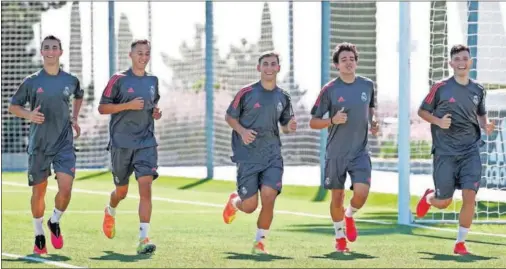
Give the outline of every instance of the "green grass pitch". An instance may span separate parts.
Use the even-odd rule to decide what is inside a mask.
[[[82,172],[77,175],[71,202],[61,221],[65,244],[62,250],[54,250],[47,235],[48,255],[36,256],[30,254],[33,248],[33,227],[29,203],[31,191],[27,186],[25,173],[2,173],[2,267],[9,268],[46,267],[132,268],[201,267],[238,268],[242,267],[337,268],[371,267],[380,268],[419,268],[426,267],[435,268],[468,267],[495,268],[506,265],[506,238],[473,234],[468,235],[468,247],[475,255],[463,257],[452,254],[456,233],[447,231],[425,229],[396,225],[397,215],[397,196],[387,194],[371,194],[366,206],[356,214],[359,236],[356,242],[348,244],[352,253],[339,254],[334,251],[334,230],[328,213],[329,201],[312,202],[317,188],[285,186],[276,203],[277,212],[267,240],[267,246],[272,255],[254,255],[250,253],[255,234],[258,211],[248,216],[240,212],[232,225],[224,225],[221,214],[229,193],[235,188],[234,182],[211,180],[200,184],[198,179],[163,177],[156,180],[153,186],[153,211],[149,238],[158,245],[156,253],[151,256],[137,255],[135,251],[138,237],[138,193],[136,181],[131,178],[129,196],[118,206],[117,215],[116,237],[112,240],[105,237],[102,232],[103,209],[114,186],[109,172],[99,173]],[[46,208],[45,221],[50,217],[57,183],[51,177],[46,198]],[[506,234],[504,225],[480,225],[472,226],[472,231],[493,234]],[[411,208],[415,208],[417,197],[411,197]],[[456,229],[456,225],[438,225],[438,227]],[[351,193],[347,191],[346,206]],[[46,235],[50,234],[45,226]]]

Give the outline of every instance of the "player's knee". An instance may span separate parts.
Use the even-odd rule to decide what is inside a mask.
[[[126,198],[128,193],[128,185],[124,185],[126,186],[117,186],[115,191],[116,197],[120,200],[122,200]]]
[[[32,186],[32,197],[35,199],[44,199],[46,193],[47,185],[48,184],[47,179],[46,180],[42,180],[41,182],[37,184]]]
[[[243,200],[241,204],[242,204],[242,211],[245,213],[249,214],[254,213],[258,206],[258,197],[257,195],[253,195],[253,196]]]
[[[463,205],[467,206],[471,206],[473,207],[475,206],[476,198],[476,191],[471,189],[463,189],[462,192]]]
[[[331,191],[332,195],[331,202],[331,207],[335,208],[339,208],[343,207],[344,199],[345,195],[344,190],[341,190],[335,189]]]
[[[365,203],[368,197],[369,191],[369,185],[361,183],[355,183],[353,189],[353,200],[360,205],[360,208]]]
[[[439,200],[437,203],[433,203],[432,205],[439,209],[445,209],[449,207],[453,200],[451,196],[450,198],[442,199],[437,199]]]
[[[152,189],[152,185],[153,177],[151,176],[147,176],[145,177],[141,177],[138,179],[139,187],[139,194],[141,199],[151,199]]]

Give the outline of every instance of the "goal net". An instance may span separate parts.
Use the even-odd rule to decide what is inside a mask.
[[[482,223],[506,222],[506,150],[506,49],[506,25],[503,19],[506,14],[506,6],[498,2],[478,2],[470,1],[458,2],[432,1],[429,3],[412,3],[412,12],[421,13],[425,10],[430,11],[428,34],[424,35],[425,29],[420,24],[414,23],[412,18],[412,40],[420,47],[416,54],[423,53],[427,50],[428,62],[424,63],[429,67],[427,74],[428,78],[418,72],[417,61],[417,56],[412,52],[411,56],[414,60],[412,74],[412,83],[420,83],[427,86],[422,90],[425,95],[433,83],[452,74],[452,70],[448,63],[450,57],[449,52],[452,45],[462,43],[470,46],[472,56],[475,63],[470,74],[485,86],[487,93],[486,104],[489,120],[496,122],[496,130],[489,136],[483,134],[484,145],[481,149],[482,167],[482,176],[477,199],[475,217],[476,223]],[[430,130],[429,125],[425,123],[417,116],[416,111],[419,103],[415,102],[411,115],[412,122],[411,129],[412,142],[411,153],[411,194],[421,196],[425,187],[433,187],[431,175],[433,170],[430,152]],[[458,222],[459,214],[462,203],[461,191],[456,191],[453,203],[445,210],[432,209],[424,219],[414,219],[415,222],[425,223]],[[428,48],[422,48],[421,43],[427,40],[429,44]],[[417,100],[421,100],[419,95],[412,90],[412,94]],[[417,77],[422,77],[417,82],[413,81]]]

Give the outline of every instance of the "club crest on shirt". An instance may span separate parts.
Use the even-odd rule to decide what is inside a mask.
[[[478,105],[479,100],[477,95],[474,95],[473,98],[473,103],[476,105]]]
[[[361,96],[361,100],[364,102],[368,101],[367,100],[367,96],[365,92],[362,92]]]
[[[278,102],[277,109],[278,112],[281,112],[283,110],[283,106],[281,102]]]
[[[64,91],[63,90],[64,95],[68,97],[69,95],[70,97],[70,88],[67,86],[65,86]]]

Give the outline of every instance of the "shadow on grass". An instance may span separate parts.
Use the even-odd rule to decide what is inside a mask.
[[[357,222],[358,236],[381,236],[393,234],[409,235],[414,236],[422,237],[445,240],[455,241],[455,236],[444,236],[425,234],[419,234],[415,232],[422,229],[420,228],[394,224],[388,225],[382,225],[371,223],[363,223]],[[311,224],[295,224],[286,226],[280,230],[282,231],[298,233],[308,233],[326,235],[331,236],[335,235],[334,227],[330,224],[322,223],[313,223]],[[492,242],[468,239],[466,242],[486,245],[501,246],[506,246],[506,243]]]
[[[39,264],[43,261],[41,260],[37,260],[40,259],[47,260],[57,262],[66,262],[71,260],[69,257],[61,255],[55,254],[41,255],[31,254],[30,254],[23,257],[17,258],[6,258],[2,257],[2,263],[5,262],[20,262],[28,264]]]
[[[478,261],[484,261],[494,259],[498,259],[495,257],[487,257],[473,254],[464,256],[454,255],[441,254],[428,252],[417,252],[420,254],[430,255],[432,257],[423,257],[420,259],[428,260],[445,261],[449,261],[465,263],[473,262]]]
[[[333,252],[319,256],[310,256],[310,258],[317,259],[327,259],[334,260],[347,261],[363,259],[373,259],[377,258],[376,256],[372,256],[367,254],[360,253],[352,251],[347,253]]]
[[[91,173],[93,174],[88,174],[84,176],[76,178],[77,181],[91,179],[97,177],[99,177],[103,175],[108,174],[111,172],[109,171],[99,171],[101,172]]]
[[[117,253],[113,251],[104,251],[105,255],[104,255],[100,257],[93,257],[89,258],[92,260],[109,261],[130,262],[135,262],[143,260],[150,259],[152,255],[157,255],[155,254],[133,254],[131,255],[127,254],[123,254]]]
[[[251,260],[264,262],[268,262],[276,260],[291,260],[294,258],[274,255],[268,254],[249,254],[245,253],[229,252],[225,252],[224,254],[230,255],[226,257],[226,259],[233,260]]]
[[[204,178],[189,184],[187,184],[178,188],[180,190],[185,190],[193,188],[199,186],[208,182],[212,180],[212,178]]]

